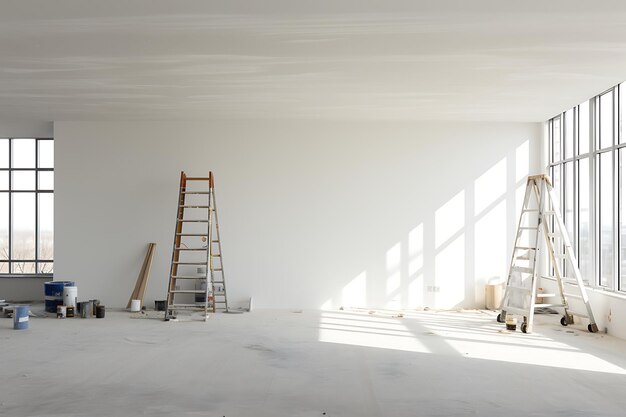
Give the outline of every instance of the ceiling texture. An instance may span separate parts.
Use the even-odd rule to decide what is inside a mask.
[[[300,0],[264,1],[78,0],[0,1],[0,119],[49,121],[68,120],[163,120],[276,119],[376,120],[542,121],[626,79],[626,1],[530,0],[520,2],[497,0],[380,1]]]

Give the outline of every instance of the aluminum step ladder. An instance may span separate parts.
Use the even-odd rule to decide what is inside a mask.
[[[546,175],[528,176],[522,211],[520,215],[501,311],[497,318],[497,322],[504,323],[508,314],[524,316],[521,326],[522,333],[531,333],[533,328],[533,318],[536,308],[562,308],[564,313],[560,323],[564,326],[573,323],[573,315],[589,319],[588,330],[594,333],[598,331],[589,300],[567,232],[558,208],[555,204],[555,197],[550,178]],[[557,294],[538,293],[538,264],[541,249],[540,244],[543,239],[551,275],[541,277],[556,281]],[[539,298],[558,297],[558,303],[550,303],[536,302]],[[584,305],[584,311],[573,311],[569,300],[574,300],[580,310]]]
[[[208,172],[208,177],[190,177],[181,171],[176,223],[166,303],[165,320],[169,320],[182,311],[203,312],[205,321],[210,311],[214,313],[219,309],[227,311],[228,307],[222,259],[222,251],[214,188],[214,177],[212,172]]]

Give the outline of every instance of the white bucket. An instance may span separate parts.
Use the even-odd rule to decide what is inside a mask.
[[[75,286],[65,286],[63,290],[63,303],[66,307],[67,306],[77,307],[77,287]]]
[[[133,312],[139,312],[141,309],[141,300],[133,299],[132,301],[131,299],[131,304],[130,311]]]

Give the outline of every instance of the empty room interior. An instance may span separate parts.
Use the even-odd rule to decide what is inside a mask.
[[[626,373],[626,125],[626,2],[568,0],[511,2],[491,0],[390,1],[116,0],[0,0],[0,374],[0,417],[70,416],[299,416],[624,416]]]

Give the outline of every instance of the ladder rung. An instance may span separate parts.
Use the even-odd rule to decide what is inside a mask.
[[[179,205],[180,208],[210,208],[210,206],[206,205]]]
[[[535,304],[535,308],[550,308],[554,307],[557,308],[562,308],[566,306],[562,304],[543,303],[537,303],[539,304]]]
[[[183,191],[182,194],[192,194],[205,195],[210,193],[207,191]]]
[[[221,254],[213,254],[210,256],[215,257],[221,257]]]
[[[523,209],[522,212],[537,212],[540,210],[536,209]]]
[[[213,268],[212,271],[223,271],[223,269],[221,268]]]
[[[207,251],[207,248],[192,248],[176,247],[175,250],[184,251]]]
[[[208,181],[209,179],[209,177],[187,177],[186,180],[189,181]]]
[[[531,274],[533,273],[533,268],[516,266],[512,266],[511,269],[512,271]]]
[[[197,294],[204,294],[207,292],[204,290],[173,290],[169,292],[172,293],[180,293]]]
[[[177,279],[201,279],[206,280],[207,278],[206,276],[202,276],[180,275],[180,276],[178,275],[174,276],[173,274],[172,278]]]
[[[205,237],[209,235],[206,233],[176,233],[176,236],[198,236]]]
[[[531,247],[519,246],[517,246],[513,249],[518,250],[537,250],[537,248]]]
[[[536,227],[527,227],[526,226],[518,228],[521,230],[533,230],[535,231],[539,229]]]
[[[174,264],[185,265],[205,265],[208,263],[204,262],[187,262],[175,261]]]
[[[537,293],[536,296],[538,298],[546,298],[555,297],[556,295],[557,294],[549,293]]]
[[[223,281],[212,281],[213,284],[222,284],[225,282]]]
[[[219,240],[212,240],[212,243],[219,243]]]
[[[167,309],[170,310],[190,309],[194,310],[205,310],[205,307],[203,306],[198,305],[194,304],[170,304]],[[208,310],[212,310],[212,306],[209,305],[207,309]]]
[[[208,220],[190,219],[180,219],[179,217],[178,221],[181,222],[195,222],[204,223],[208,223]]]

